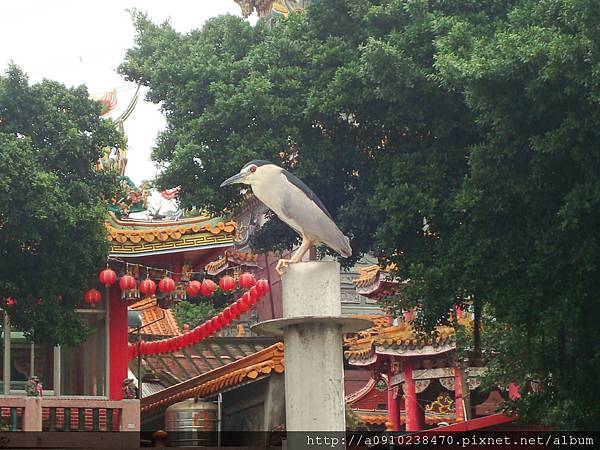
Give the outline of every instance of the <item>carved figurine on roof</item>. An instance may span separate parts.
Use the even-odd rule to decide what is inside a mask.
[[[260,18],[265,17],[270,18],[268,17],[282,16],[287,17],[290,12],[304,9],[310,1],[308,0],[235,0],[238,5],[240,6],[243,18],[246,18],[252,14],[255,10]]]
[[[145,180],[139,189],[128,176],[118,176],[119,186],[118,190],[114,195],[108,207],[109,211],[113,212],[118,217],[128,217],[133,213],[137,213],[148,210],[149,183]]]
[[[108,92],[98,99],[101,106],[100,116],[107,118],[111,118],[122,137],[118,147],[108,147],[104,149],[104,155],[98,163],[98,169],[109,169],[116,170],[122,176],[124,176],[127,163],[127,139],[124,127],[124,123],[132,114],[138,102],[140,85],[138,85],[134,94],[127,106],[118,116],[113,117],[117,109],[118,104],[116,88]]]

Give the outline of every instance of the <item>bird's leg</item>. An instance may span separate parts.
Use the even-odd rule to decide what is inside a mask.
[[[303,236],[303,240],[300,247],[298,249],[294,254],[291,259],[280,259],[277,264],[276,270],[281,276],[284,272],[284,269],[291,263],[299,262],[303,257],[309,249],[313,242]]]

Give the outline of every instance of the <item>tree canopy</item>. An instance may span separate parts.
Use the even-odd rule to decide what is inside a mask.
[[[157,181],[165,187],[181,185],[183,206],[200,205],[219,211],[239,198],[238,189],[220,190],[219,184],[252,158],[269,159],[294,171],[322,198],[340,226],[351,237],[355,255],[369,250],[397,266],[397,275],[411,279],[410,287],[387,301],[395,310],[419,306],[419,320],[426,326],[444,319],[455,304],[473,304],[477,314],[494,318],[483,344],[483,358],[496,354],[487,364],[499,383],[540,381],[542,392],[528,393],[514,405],[525,418],[570,428],[597,429],[600,367],[600,330],[593,322],[600,312],[600,222],[599,81],[600,4],[592,0],[481,0],[313,0],[307,10],[268,26],[260,21],[254,28],[237,17],[225,16],[209,20],[202,29],[180,35],[167,22],[156,26],[140,13],[134,16],[138,36],[120,69],[126,77],[150,87],[149,99],[161,105],[168,121],[152,157],[166,168]],[[294,234],[273,219],[257,234],[254,243],[259,250],[293,244]],[[473,345],[476,353],[481,349],[478,338]]]
[[[4,76],[0,76],[0,259],[0,299],[14,298],[17,304],[4,306],[13,324],[38,342],[46,344],[77,344],[85,338],[86,328],[74,311],[74,306],[81,303],[83,292],[89,288],[99,268],[105,263],[108,250],[104,225],[106,202],[114,186],[112,174],[96,171],[93,166],[99,159],[103,147],[117,144],[119,137],[111,122],[99,118],[100,105],[89,99],[86,87],[68,88],[59,83],[47,80],[31,86],[24,73],[17,67],[11,65]]]

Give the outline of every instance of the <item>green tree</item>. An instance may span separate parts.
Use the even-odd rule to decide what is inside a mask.
[[[523,417],[569,428],[598,428],[600,391],[595,379],[600,376],[600,329],[593,323],[599,312],[600,244],[597,232],[600,218],[599,83],[600,4],[592,0],[483,0],[313,0],[309,8],[269,27],[260,22],[255,28],[231,15],[213,19],[200,30],[180,35],[167,23],[156,25],[140,14],[134,16],[138,37],[120,69],[128,78],[150,86],[149,98],[162,105],[169,124],[152,156],[166,167],[158,182],[164,186],[181,185],[184,206],[205,205],[216,212],[240,199],[238,189],[220,190],[219,184],[252,158],[270,159],[297,172],[322,198],[344,231],[350,233],[355,254],[372,249],[384,263],[395,262],[399,276],[411,279],[410,287],[387,301],[395,309],[419,307],[419,324],[427,327],[446,319],[454,304],[472,304],[477,318],[489,317],[487,337],[475,333],[469,350],[485,359],[498,383],[515,381],[525,387],[529,379],[539,381],[544,389],[513,404]],[[254,244],[259,250],[292,245],[295,234],[274,219],[255,237]]]
[[[202,302],[197,303],[189,301],[181,301],[174,305],[173,310],[173,314],[180,329],[182,330],[185,324],[189,325],[192,329],[200,325],[209,319],[215,316],[218,312],[211,303],[200,301]]]
[[[74,311],[74,306],[81,303],[82,295],[106,260],[107,250],[106,233],[103,224],[106,212],[105,202],[113,186],[113,177],[107,173],[97,172],[93,167],[99,158],[103,147],[118,143],[118,134],[111,123],[99,117],[100,105],[89,99],[86,87],[69,88],[48,79],[31,86],[21,70],[11,65],[4,76],[0,77],[0,260],[0,300],[13,297],[17,303],[12,306],[4,306],[13,324],[38,342],[46,344],[77,344],[85,338],[86,328]]]

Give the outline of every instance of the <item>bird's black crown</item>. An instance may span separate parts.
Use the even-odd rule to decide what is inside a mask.
[[[242,170],[251,165],[254,165],[258,167],[261,166],[269,164],[273,164],[269,161],[265,160],[253,160],[249,162],[242,167]]]

